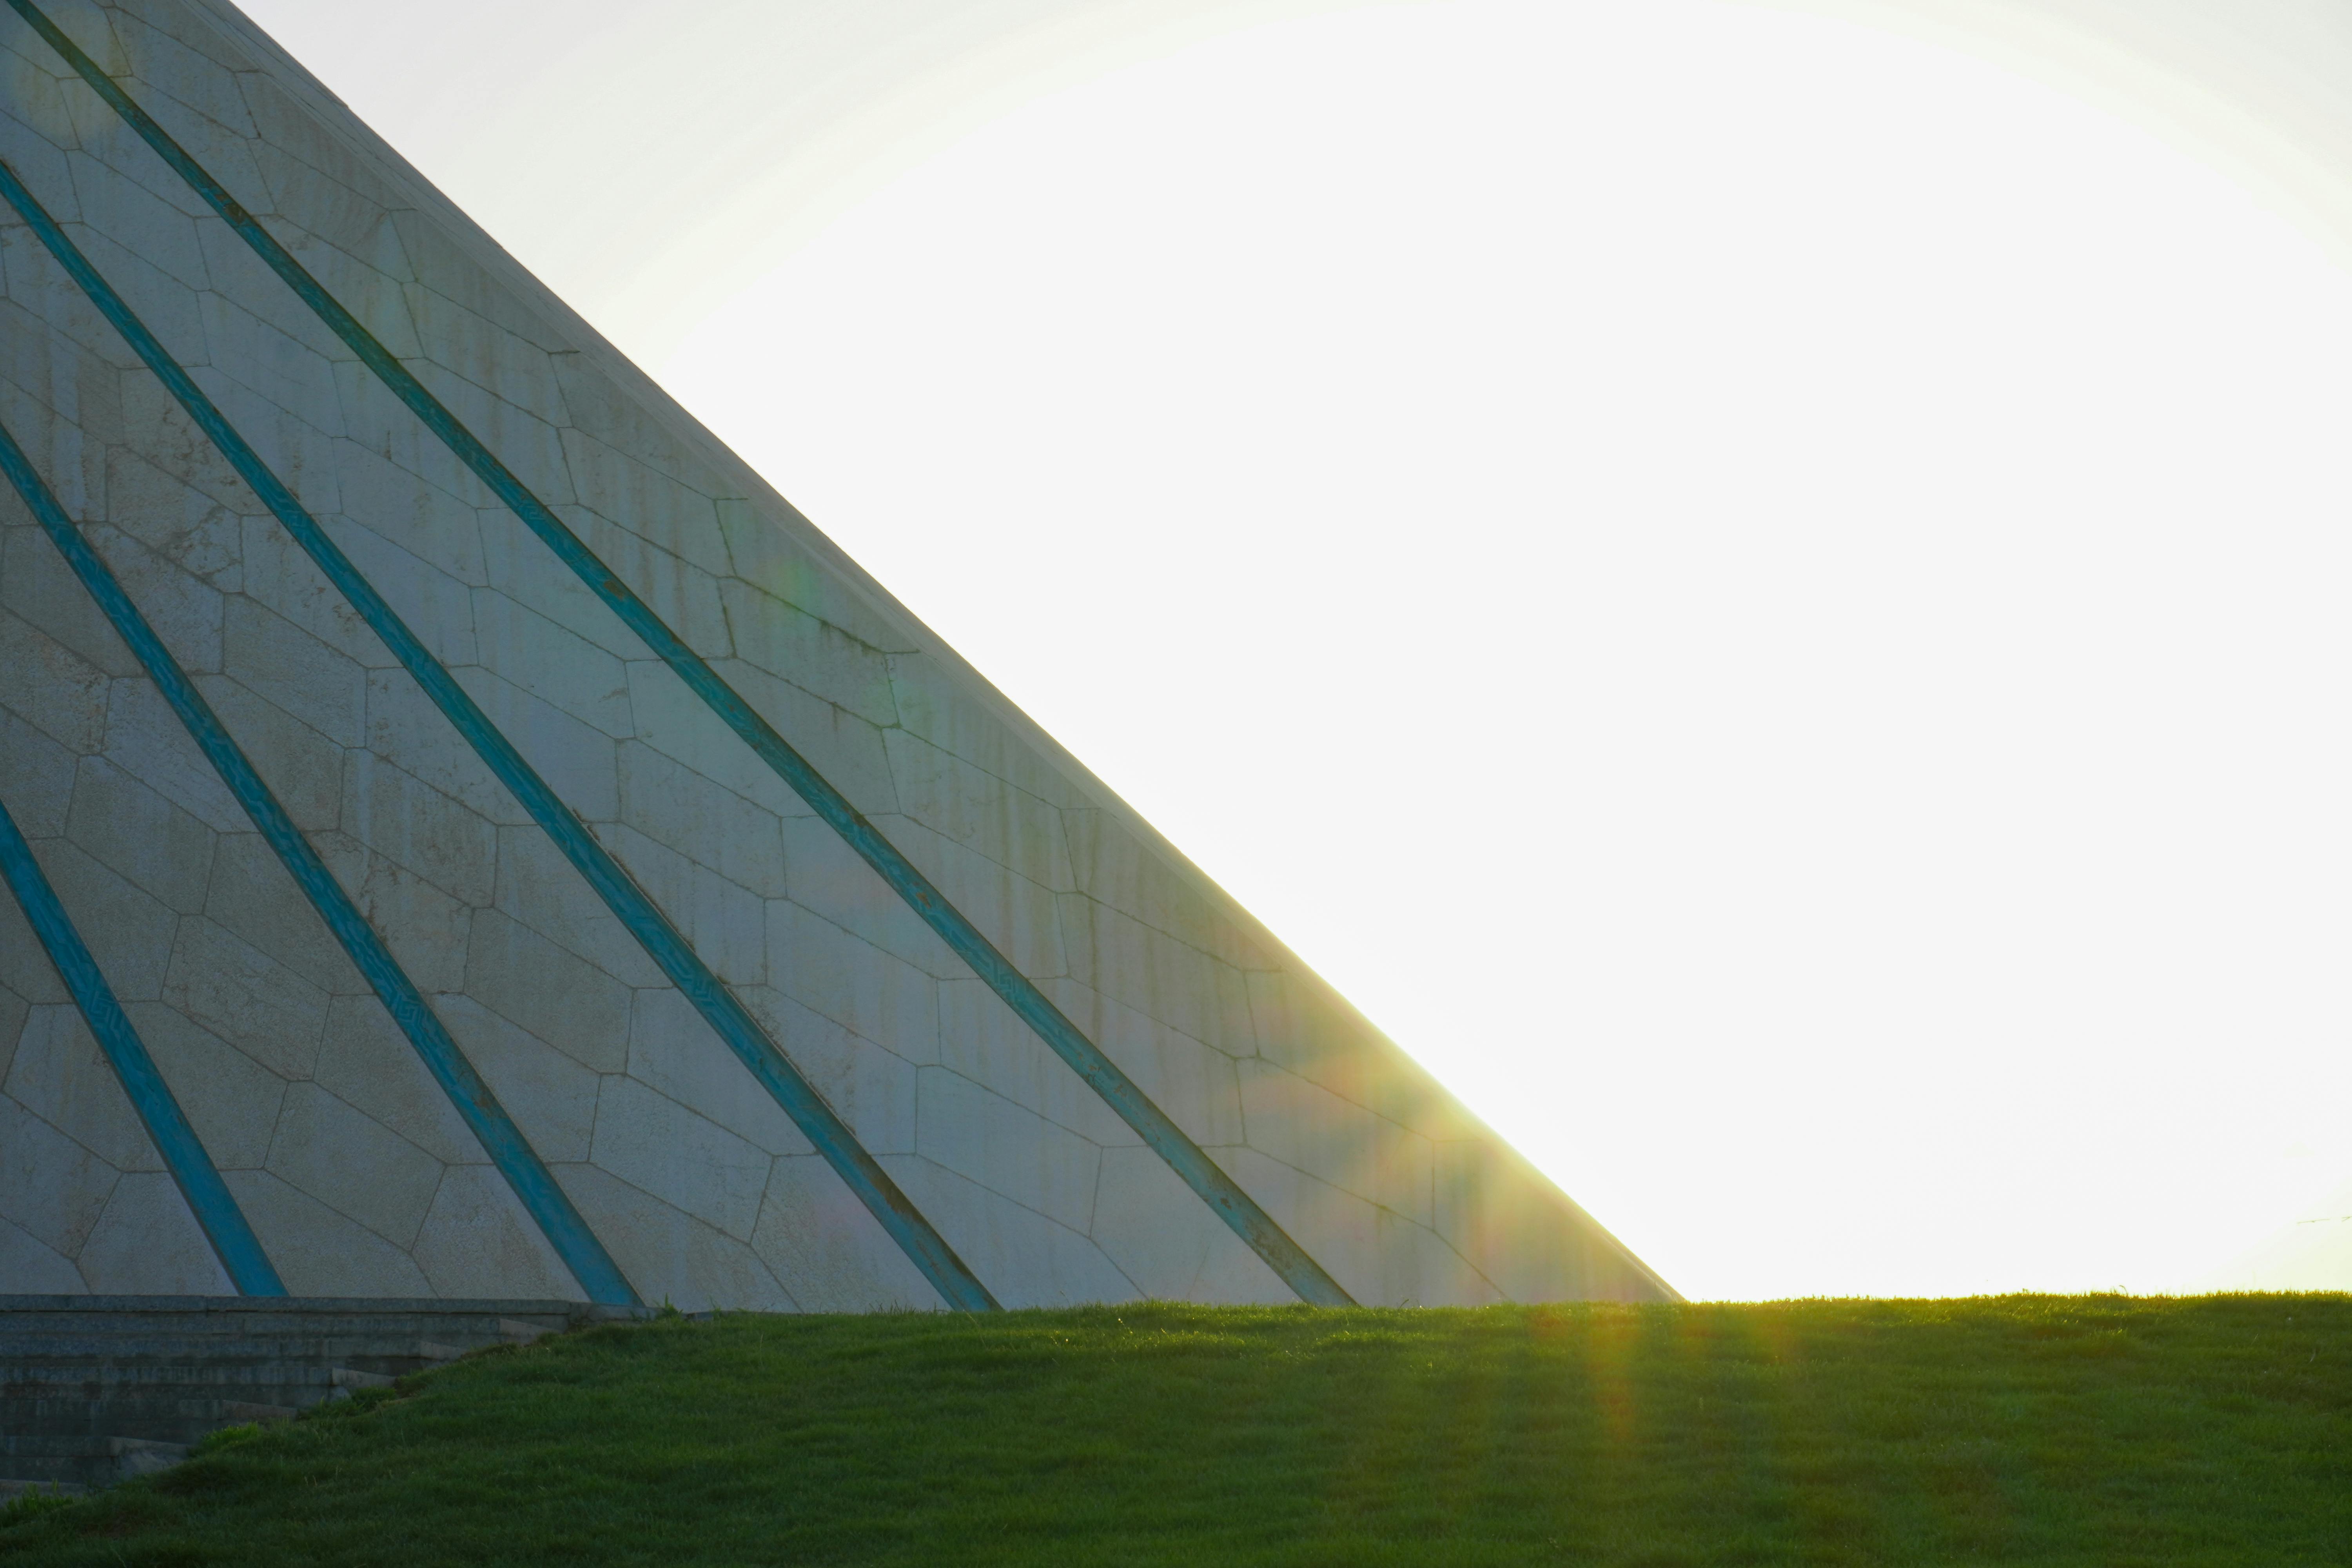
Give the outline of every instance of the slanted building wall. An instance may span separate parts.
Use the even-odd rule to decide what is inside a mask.
[[[1354,1300],[1372,1303],[1652,1298],[1671,1292],[513,262],[235,11],[206,0],[42,7]],[[1295,1290],[436,436],[15,13],[0,9],[0,158],[464,689],[751,1013],[971,1271],[1007,1307],[1142,1298],[1287,1301]],[[0,416],[641,1298],[772,1310],[936,1306],[941,1296],[53,257],[15,214],[0,211]],[[578,1283],[417,1052],[17,498],[0,490],[0,793],[256,1234],[297,1294],[573,1298]],[[222,1291],[230,1288],[20,910],[0,896],[0,1290]]]

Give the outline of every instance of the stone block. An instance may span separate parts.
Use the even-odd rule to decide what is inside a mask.
[[[1255,1059],[1236,1062],[1249,1146],[1424,1226],[1433,1224],[1433,1151],[1430,1142],[1280,1068]]]
[[[192,815],[177,807],[105,759],[84,758],[74,783],[71,814],[67,834],[77,846],[174,910],[192,913],[203,908],[211,871],[215,832]]]
[[[1255,1041],[1243,972],[1083,895],[1061,895],[1059,900],[1071,976],[1094,991],[1234,1057],[1255,1054]]]
[[[104,455],[108,521],[186,572],[210,580],[242,564],[244,520],[231,506],[181,481],[124,445],[109,445]]]
[[[1076,890],[1227,963],[1245,970],[1276,967],[1276,959],[1214,900],[1198,875],[1171,865],[1107,810],[1072,810],[1066,816],[1067,841]]]
[[[289,1085],[268,1163],[269,1173],[405,1251],[414,1242],[443,1174],[443,1163],[315,1083]]]
[[[371,995],[337,997],[332,1004],[314,1077],[319,1086],[446,1164],[482,1163],[488,1158],[467,1123],[412,1043],[377,997]]]
[[[313,842],[368,922],[381,934],[395,961],[420,990],[428,992],[462,989],[473,909],[411,872],[339,833],[319,835]]]
[[[1261,1057],[1385,1118],[1433,1139],[1479,1138],[1488,1134],[1423,1068],[1315,977],[1286,973],[1252,973],[1246,979],[1251,1014]]]
[[[98,157],[77,153],[68,157],[84,222],[93,237],[101,235],[117,246],[132,247],[147,265],[192,291],[208,289],[209,281],[192,215],[175,208],[142,183],[118,172]],[[129,296],[136,284],[110,274],[110,280]]]
[[[786,896],[785,856],[777,816],[634,739],[619,744],[619,821],[641,834],[705,865],[764,899]]]
[[[72,796],[79,773],[74,753],[14,713],[0,709],[0,796],[21,832],[31,838],[58,837],[66,833]],[[781,897],[781,847],[774,854],[778,885],[770,891]]]
[[[119,1174],[114,1168],[9,1099],[0,1095],[0,1217],[16,1225],[44,1247],[69,1259],[77,1254],[99,1219]]]
[[[99,751],[105,741],[108,698],[106,672],[21,617],[0,608],[0,669],[7,677],[0,682],[0,705],[79,755]]]
[[[340,819],[343,784],[343,749],[234,681],[222,677],[196,677],[195,684],[290,819],[307,833],[333,828]],[[209,773],[212,789],[202,803],[188,794],[175,795],[174,799],[223,832],[249,831],[253,823]]]
[[[736,575],[750,584],[835,626],[858,642],[891,654],[912,652],[919,641],[901,611],[835,568],[814,525],[780,497],[756,500],[722,494],[716,504]]]
[[[488,1006],[596,1072],[619,1072],[625,1068],[632,1003],[631,988],[498,911],[485,910],[475,916],[470,938],[466,992]]]
[[[915,1152],[918,1068],[909,1060],[856,1035],[770,987],[741,987],[736,993],[767,1033],[871,1153]]]
[[[407,289],[412,317],[424,355],[475,386],[551,424],[563,424],[567,417],[547,351],[426,286]]]
[[[408,773],[496,825],[525,824],[531,819],[478,753],[405,672],[394,669],[370,671],[367,696],[367,748]],[[468,692],[505,733],[513,733],[476,687],[468,684]]]
[[[365,992],[367,984],[304,890],[294,881],[275,851],[258,833],[219,835],[203,912],[215,922],[289,967],[325,993],[347,994]]]
[[[757,894],[635,830],[618,825],[604,827],[598,835],[617,860],[685,937],[692,949],[722,981],[731,984],[754,984],[765,982],[764,903]]]
[[[18,1042],[5,1084],[5,1094],[119,1171],[159,1171],[164,1168],[134,1105],[76,1008],[61,1005],[33,1008]]]
[[[373,584],[393,613],[436,658],[448,667],[478,663],[482,652],[473,619],[472,590],[465,583],[440,571],[344,513],[320,513],[321,527],[365,578]]]
[[[11,527],[0,542],[0,604],[92,668],[117,678],[139,673],[139,663],[47,535],[33,527]]]
[[[299,1296],[405,1298],[430,1298],[435,1292],[409,1256],[376,1234],[266,1171],[224,1172],[224,1179],[291,1294]]]
[[[940,1310],[945,1303],[904,1253],[822,1157],[804,1155],[776,1160],[751,1246],[804,1311],[839,1312]]]
[[[1131,1008],[1122,1006],[1074,982],[1059,980],[1045,983],[1045,993],[1077,1027],[1193,1141],[1203,1145],[1243,1142],[1240,1092],[1232,1058]]]
[[[793,1300],[750,1247],[593,1165],[562,1164],[551,1167],[556,1177],[644,1300],[669,1304],[686,1311],[727,1310],[791,1311],[797,1310]]]
[[[341,826],[343,832],[462,901],[478,908],[490,904],[498,869],[499,832],[492,825],[452,798],[365,750],[346,752]]]
[[[575,814],[591,822],[611,820],[616,814],[615,741],[610,736],[477,665],[452,670],[453,675],[490,721],[553,791]]]
[[[625,626],[614,610],[574,572],[562,563],[522,521],[501,504],[478,510],[487,585],[520,605],[626,662],[654,658],[645,642]],[[592,515],[577,507],[565,507],[558,516],[577,533]]]
[[[89,1290],[102,1295],[233,1295],[237,1294],[172,1175],[161,1172],[126,1174],[117,1183],[100,1218],[76,1260]]]
[[[572,494],[564,498],[595,497],[601,510],[650,543],[719,577],[731,574],[732,567],[712,499],[575,427],[562,432],[563,452],[571,471]]]
[[[714,482],[700,479],[708,466],[694,457],[665,421],[646,407],[604,368],[580,353],[556,353],[551,355],[551,364],[562,391],[570,424],[608,447],[628,451],[661,473],[707,493],[720,493]]]
[[[1501,1292],[1427,1228],[1251,1149],[1215,1149],[1209,1152],[1292,1238],[1308,1252],[1360,1304],[1370,1306],[1480,1306],[1502,1300]]]
[[[1005,1309],[1067,1306],[1135,1300],[1139,1292],[1089,1238],[926,1159],[906,1156],[881,1156],[880,1161],[903,1191]]]
[[[1515,1152],[1496,1140],[1462,1140],[1435,1145],[1435,1229],[1440,1237],[1513,1301],[1579,1300],[1652,1300],[1659,1297],[1657,1279],[1623,1251],[1594,1220]]]
[[[539,414],[510,402],[454,373],[430,357],[428,347],[426,355],[409,366],[422,384],[533,492],[551,506],[562,506],[576,499],[565,467],[559,431]],[[440,443],[428,436],[418,445],[416,472],[466,495],[472,476]],[[412,321],[421,315],[422,295],[432,288],[432,279],[420,258],[415,268],[421,282],[404,285]],[[485,487],[479,487],[486,505],[498,504]],[[404,215],[394,214],[396,227]],[[404,462],[403,454],[386,453]]]
[[[358,442],[339,442],[334,452],[345,514],[352,520],[454,580],[472,587],[492,582],[485,563],[482,515],[472,504],[405,471]]]
[[[902,816],[876,816],[870,821],[963,917],[1019,971],[1036,981],[1069,972],[1055,892]]]
[[[806,816],[813,809],[667,668],[651,663],[631,664],[631,706],[638,742],[779,817]]]
[[[360,744],[364,733],[365,675],[362,666],[242,594],[228,600],[224,613],[223,672],[329,739],[347,747]]]
[[[439,1295],[452,1299],[585,1300],[584,1292],[499,1173],[488,1165],[455,1166],[446,1173],[411,1255]]]
[[[631,1078],[773,1155],[808,1153],[813,1147],[772,1095],[719,1037],[682,994],[668,987],[636,992],[628,1071]]]
[[[363,619],[311,559],[272,517],[246,517],[241,561],[243,592],[370,670],[394,667],[398,663]],[[353,532],[365,532],[351,524]]]
[[[784,852],[786,897],[796,905],[933,977],[962,977],[971,972],[875,868],[855,852],[830,825],[815,817],[784,818],[779,824]]]
[[[282,1078],[300,1080],[311,1076],[328,1014],[329,994],[206,918],[188,916],[180,921],[163,989],[163,999],[194,1023],[233,1045]]]
[[[63,1003],[70,998],[11,891],[0,887],[0,986],[15,996],[30,1003]]]
[[[395,212],[400,237],[419,281],[460,306],[552,354],[577,347],[518,300],[501,281],[490,275],[439,222],[419,210]],[[488,444],[488,437],[478,428],[476,432]]]
[[[161,1003],[127,1004],[125,1012],[197,1137],[218,1169],[257,1168],[265,1163],[281,1106],[285,1080],[251,1058]]]
[[[563,508],[561,516],[610,572],[625,583],[656,616],[692,648],[706,658],[724,658],[734,652],[728,616],[722,605],[720,580],[706,569],[654,544],[634,531],[583,506]],[[640,647],[621,654],[631,658],[653,657]],[[621,628],[622,636],[633,643],[635,636]]]
[[[622,659],[491,588],[472,590],[473,615],[481,663],[509,681],[613,737],[621,738],[634,733],[627,678]]]
[[[4,1080],[13,1064],[14,1055],[32,1012],[32,1005],[18,993],[0,985],[0,1080]]]
[[[943,1068],[927,1068],[919,1074],[918,1152],[927,1159],[1083,1234],[1090,1229],[1101,1152],[1096,1144]]]
[[[110,687],[104,754],[110,763],[218,832],[249,831],[251,822],[177,715],[152,683],[141,678],[115,681]],[[267,783],[272,778],[228,713],[219,712],[224,727],[244,748]],[[194,677],[199,690],[210,702],[219,687],[219,677]]]
[[[47,1294],[82,1294],[89,1290],[72,1262],[5,1218],[0,1218],[0,1279],[7,1280],[11,1292]]]
[[[392,191],[385,178],[353,147],[329,133],[328,129],[314,117],[303,100],[264,70],[239,73],[237,86],[256,125],[260,144],[277,147],[353,187],[379,204],[389,199]]]
[[[940,1060],[941,1065],[1101,1146],[1136,1143],[1138,1136],[1096,1091],[979,979],[965,979],[940,982]]]
[[[719,585],[728,630],[735,657],[882,727],[898,723],[887,655],[835,626],[739,579],[730,578]]]
[[[257,398],[299,414],[331,435],[341,435],[331,364],[297,333],[290,333],[268,318],[277,312],[254,310],[215,288],[200,295],[201,318],[212,367]],[[215,258],[226,247],[211,247]]]
[[[869,816],[895,813],[898,808],[879,729],[860,716],[737,658],[711,661],[713,669],[844,797],[857,810]],[[675,681],[677,678],[664,666],[656,666],[660,679]],[[707,773],[709,767],[693,755],[682,759]]]
[[[120,1001],[153,999],[164,987],[178,921],[170,909],[68,841],[51,839],[33,844],[33,851],[68,916]]]
[[[1065,808],[1096,805],[1083,773],[1074,763],[1066,772],[1050,752],[1036,749],[1001,715],[991,710],[929,655],[907,652],[891,658],[893,689],[900,723],[909,734],[956,756],[1053,805]]]
[[[1060,810],[1051,804],[899,728],[885,732],[885,742],[902,811],[933,832],[1055,891],[1094,890],[1074,880],[1070,847]]]
[[[592,1163],[741,1241],[750,1240],[768,1179],[771,1158],[763,1150],[631,1078],[614,1075],[603,1083],[591,1159]]]
[[[499,875],[495,906],[502,914],[525,924],[581,959],[631,986],[659,986],[668,981],[632,932],[545,834],[534,826],[499,828]]]
[[[1298,1299],[1273,1270],[1152,1152],[1141,1147],[1105,1149],[1091,1236],[1110,1259],[1146,1298],[1228,1305],[1288,1305]]]
[[[539,1156],[547,1163],[583,1162],[589,1157],[600,1085],[598,1075],[562,1052],[467,996],[444,994],[432,1001],[457,1046]]]
[[[142,16],[118,9],[110,17],[116,36],[130,63],[131,75],[236,139],[249,138],[257,133],[233,73],[253,70],[253,62],[216,36],[194,26],[193,17],[174,16],[170,9],[159,6]]]
[[[907,1059],[919,1063],[936,1060],[938,1034],[936,983],[929,975],[789,901],[768,903],[768,971],[772,987],[857,1034],[885,1045]]]

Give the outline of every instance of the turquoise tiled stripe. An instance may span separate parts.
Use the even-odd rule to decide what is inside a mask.
[[[929,882],[928,879],[660,618],[342,306],[210,174],[29,0],[8,2],[466,465],[740,737],[822,817],[1012,1009],[1039,1035],[1302,1300],[1318,1305],[1353,1305],[1352,1299],[1304,1249]]]
[[[794,1121],[950,1305],[966,1310],[993,1310],[996,1301],[731,993],[724,987],[677,930],[476,704],[94,268],[5,163],[0,163],[0,191],[73,279],[175,397],[266,505],[659,966]],[[567,1241],[604,1251],[532,1155],[544,1187],[520,1194],[541,1218],[567,1227],[549,1235],[561,1250]],[[604,1289],[626,1289],[625,1282],[605,1258]],[[517,1134],[514,1148],[528,1155]]]
[[[0,805],[0,870],[101,1048],[236,1289],[247,1296],[285,1296],[285,1287],[59,901],[5,806]],[[4,430],[0,461],[22,458]]]

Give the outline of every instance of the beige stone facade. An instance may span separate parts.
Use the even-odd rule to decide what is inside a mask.
[[[1672,1294],[227,6],[205,0],[43,7],[1356,1300],[1450,1304]],[[1288,1301],[1294,1292],[761,759],[556,558],[16,13],[0,9],[0,157],[492,721],[668,918],[976,1276],[1007,1307],[1160,1297],[1219,1302]],[[763,1310],[936,1306],[940,1296],[23,223],[0,211],[0,416],[643,1300]],[[580,1286],[416,1052],[16,495],[0,489],[0,796],[265,1250],[296,1293],[315,1295],[579,1297]],[[0,893],[0,1292],[222,1292],[233,1289],[105,1056],[16,901]]]

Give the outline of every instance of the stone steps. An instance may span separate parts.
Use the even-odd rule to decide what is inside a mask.
[[[0,1468],[7,1471],[11,1479],[84,1491],[169,1468],[185,1458],[188,1445],[120,1436],[0,1436]]]
[[[415,1300],[0,1296],[0,1498],[29,1489],[79,1491],[169,1467],[205,1434],[233,1424],[289,1418],[302,1409],[490,1345],[527,1343],[543,1334],[585,1324],[643,1318],[645,1310],[545,1300]]]
[[[173,1397],[151,1398],[131,1397],[92,1398],[48,1395],[38,1397],[0,1397],[0,1430],[15,1437],[83,1436],[117,1436],[186,1444],[221,1426],[291,1418],[299,1411],[296,1405],[221,1398]]]

